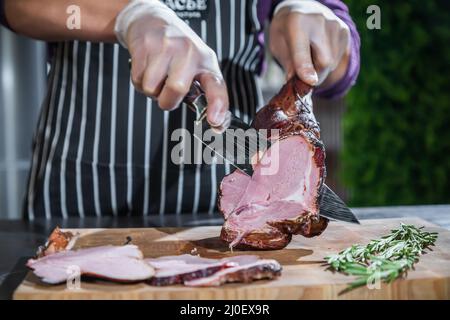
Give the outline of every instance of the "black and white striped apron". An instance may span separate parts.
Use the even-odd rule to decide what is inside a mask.
[[[171,141],[171,132],[178,128],[193,129],[194,115],[184,105],[172,112],[162,111],[154,101],[135,91],[130,79],[128,51],[116,44],[111,44],[72,41],[56,43],[49,76],[48,93],[44,102],[33,146],[33,159],[24,209],[29,220],[38,217],[52,217],[123,215],[178,214],[207,212],[212,214],[216,208],[217,187],[222,177],[231,170],[228,164],[188,164],[174,165],[170,159],[171,148],[179,141]],[[256,71],[261,61],[261,44],[256,40],[261,27],[256,14],[257,0],[208,0],[208,15],[185,21],[216,52],[228,87],[232,112],[249,122],[262,101]]]

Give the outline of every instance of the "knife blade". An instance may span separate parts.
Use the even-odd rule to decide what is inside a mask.
[[[360,224],[360,223],[352,211],[348,207],[341,198],[337,195],[324,183],[323,189],[320,200],[319,208],[320,210],[318,214],[329,219],[334,220],[347,222],[351,223]]]
[[[206,147],[237,169],[250,176],[253,174],[253,168],[251,164],[251,159],[258,151],[258,140],[263,141],[265,145],[264,150],[270,145],[270,141],[260,136],[258,132],[253,128],[235,115],[228,111],[229,123],[228,128],[230,130],[222,132],[209,132],[214,136],[222,136],[222,141],[233,141],[235,142],[232,146],[232,151],[228,147],[230,146],[222,146],[222,148],[213,148],[204,141],[201,137],[196,134],[196,130],[194,130],[194,137]],[[204,93],[199,84],[198,81],[194,81],[188,93],[185,97],[183,101],[190,109],[196,113],[196,118],[195,125],[202,126],[200,132],[204,132],[204,129],[209,129],[210,127],[207,121],[202,121],[206,118],[207,102]],[[248,130],[253,130],[257,136],[252,137],[248,137],[248,143],[237,143],[234,139],[235,137],[228,135],[238,129],[243,130],[243,132],[248,132]],[[236,159],[235,155],[239,155],[240,159]]]
[[[202,127],[200,131],[203,132],[203,129],[208,126],[206,121],[203,121],[206,116],[207,104],[206,98],[203,90],[197,80],[194,80],[189,91],[184,98],[183,101],[192,111],[196,113],[196,120],[194,124]],[[253,169],[251,163],[251,157],[259,150],[249,150],[245,145],[236,147],[238,147],[237,153],[244,157],[244,161],[230,161],[230,159],[234,158],[234,153],[230,157],[229,152],[225,147],[221,150],[214,149],[209,145],[200,137],[196,134],[194,129],[194,137],[206,147],[225,160],[237,169],[250,176],[253,174]],[[250,126],[230,112],[228,110],[228,115],[230,119],[229,129],[241,129],[245,131],[252,128]],[[270,141],[266,139],[262,139],[266,145],[265,150],[270,146]],[[132,66],[132,60],[128,59],[128,64],[130,71]],[[249,145],[255,145],[254,142],[249,142]],[[220,135],[220,132],[215,134]]]
[[[360,224],[357,218],[340,197],[333,192],[325,183],[320,197],[319,206],[319,215],[329,219],[351,223]],[[255,148],[249,149],[241,145],[237,145],[237,152],[244,156],[245,161],[235,161],[234,152],[230,157],[230,152],[225,148],[219,150],[210,146],[200,137],[194,133],[194,137],[216,154],[228,162],[237,169],[249,176],[253,175],[253,168],[251,164],[251,158],[261,149]],[[183,101],[190,109],[196,113],[196,125],[208,126],[207,121],[203,121],[206,116],[207,102],[199,83],[194,80],[189,92],[186,96]],[[229,129],[241,129],[245,131],[253,128],[230,112],[230,122]],[[264,140],[264,149],[270,148],[271,140],[266,139],[257,133],[257,140]],[[249,145],[260,146],[257,142],[249,140]],[[216,134],[226,135],[226,132]]]

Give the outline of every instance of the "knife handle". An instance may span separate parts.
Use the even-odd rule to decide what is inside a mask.
[[[196,99],[197,99],[202,95],[204,95],[204,92],[200,85],[200,83],[196,80],[195,79],[192,83],[190,88],[188,92],[184,98],[183,102],[187,104],[191,104],[195,103]]]
[[[196,80],[194,80],[187,94],[184,98],[183,101],[190,109],[196,113],[196,122],[198,123],[202,121],[206,117],[207,103],[205,95],[203,90],[200,85],[200,83]]]
[[[189,91],[183,100],[183,101],[190,109],[196,113],[196,122],[199,123],[205,119],[206,115],[207,103],[204,92],[197,80],[194,80],[191,86]],[[243,121],[230,112],[229,113],[230,122],[227,128],[232,129],[240,129],[247,130],[251,128],[248,124]]]
[[[196,121],[201,122],[206,115],[207,102],[205,97],[204,92],[201,87],[199,82],[196,80],[194,80],[187,94],[184,98],[183,101],[190,109],[196,113]],[[128,62],[129,69],[131,70],[132,64],[132,59],[129,59]]]

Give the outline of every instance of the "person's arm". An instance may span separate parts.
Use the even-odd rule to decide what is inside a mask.
[[[132,61],[131,77],[135,88],[148,96],[155,97],[163,110],[171,110],[177,107],[188,92],[194,79],[200,82],[208,100],[207,119],[211,126],[222,129],[226,128],[229,104],[226,86],[214,51],[205,44],[200,37],[169,8],[158,0],[4,0],[6,19],[14,31],[30,37],[48,41],[71,40],[117,42],[129,50]],[[72,30],[67,27],[68,9],[72,5],[80,6],[81,28]]]
[[[129,0],[109,0],[105,1],[93,0],[3,0],[4,10],[4,15],[9,27],[17,33],[33,38],[47,41],[70,40],[74,39],[90,41],[116,42],[116,37],[114,31],[114,26],[116,17],[121,10],[129,3]],[[80,8],[81,28],[70,30],[67,26],[67,21],[70,15],[67,10],[71,5],[75,5]]]
[[[271,52],[287,73],[287,79],[295,74],[306,83],[316,86],[315,94],[327,98],[336,98],[344,95],[356,80],[359,70],[359,54],[360,42],[357,30],[349,14],[347,6],[341,0],[287,0],[279,2],[276,7],[270,30],[270,44]]]

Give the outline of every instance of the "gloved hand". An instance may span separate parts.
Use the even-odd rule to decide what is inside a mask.
[[[200,82],[208,102],[207,119],[212,126],[219,127],[225,122],[229,104],[226,86],[221,73],[216,55],[213,50],[206,45],[199,36],[170,9],[158,0],[133,0],[116,18],[115,30],[118,41],[130,51],[132,62],[132,80],[136,89],[151,97],[156,97],[161,108],[165,110],[171,110],[177,107],[188,91],[194,78]]]
[[[348,65],[350,53],[350,32],[348,26],[327,7],[314,0],[287,0],[282,2],[276,7],[270,29],[270,48],[273,55],[283,67],[289,80],[295,74],[306,83],[317,86],[321,85],[326,86],[332,85],[341,79],[345,74]]]

